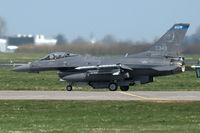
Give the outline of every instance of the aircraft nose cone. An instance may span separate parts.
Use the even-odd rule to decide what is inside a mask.
[[[29,72],[30,70],[30,64],[24,64],[26,65],[19,66],[13,69],[12,70],[12,71],[19,72]]]

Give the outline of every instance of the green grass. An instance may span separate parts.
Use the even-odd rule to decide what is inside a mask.
[[[53,71],[47,72],[42,72],[39,74],[33,74],[25,73],[13,72],[9,70],[13,68],[6,67],[2,68],[4,67],[0,68],[0,90],[65,90],[65,86],[68,84],[65,82],[60,82],[58,77],[57,72]],[[200,79],[196,78],[195,72],[186,72],[184,73],[161,77],[155,77],[155,81],[151,83],[140,85],[136,85],[131,87],[130,90],[146,90],[144,91],[153,90],[200,90]],[[73,87],[73,90],[94,90],[90,87],[88,86],[86,87]]]
[[[200,55],[185,55],[185,60],[192,61],[198,61],[200,57]]]
[[[65,88],[67,84],[66,82],[60,82],[58,77],[57,72],[53,71],[47,72],[41,72],[40,74],[36,74],[24,73],[9,71],[13,68],[7,67],[3,67],[1,68],[0,69],[0,90],[65,90]],[[86,87],[82,88],[83,87],[78,87],[74,89],[76,90],[80,90],[82,89],[87,90],[87,88],[91,90],[91,88],[90,87]]]
[[[107,133],[105,132],[114,133],[118,132],[143,133],[174,133],[200,133],[200,102],[176,102],[172,103],[168,102],[153,102],[115,101],[46,101],[0,101],[0,132],[3,133],[38,133],[40,132],[57,133],[65,132],[70,133],[80,133],[78,132],[87,133]]]
[[[0,63],[7,63],[14,62],[12,63],[23,62],[31,62],[37,60],[46,55],[45,53],[39,53],[41,54],[35,53],[37,54],[31,53],[4,53],[0,52]]]

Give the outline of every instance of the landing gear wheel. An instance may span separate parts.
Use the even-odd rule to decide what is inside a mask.
[[[72,90],[72,86],[70,85],[69,84],[66,88],[67,91],[71,91]]]
[[[118,87],[117,84],[113,83],[110,83],[108,88],[109,88],[110,91],[116,91]]]
[[[120,86],[120,90],[123,91],[128,91],[129,90],[129,86]]]

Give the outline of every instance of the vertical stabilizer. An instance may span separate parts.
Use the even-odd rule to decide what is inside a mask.
[[[155,43],[149,50],[144,52],[135,54],[128,56],[129,57],[177,57],[179,54],[180,46],[182,42],[189,27],[189,24],[186,24],[180,23],[172,26],[161,38],[157,41]]]
[[[189,24],[188,24],[178,23],[180,24],[176,24],[170,29],[156,42],[155,43],[149,50],[150,53],[154,55],[164,56],[175,57],[179,55],[180,45],[182,42],[189,27]]]

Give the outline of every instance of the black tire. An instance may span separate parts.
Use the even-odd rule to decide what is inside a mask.
[[[113,83],[110,83],[108,88],[109,88],[110,91],[116,91],[118,87],[117,84]]]
[[[67,91],[72,91],[72,86],[70,85],[69,84],[66,88]]]
[[[129,90],[129,86],[120,86],[120,90],[123,91],[128,91]]]

